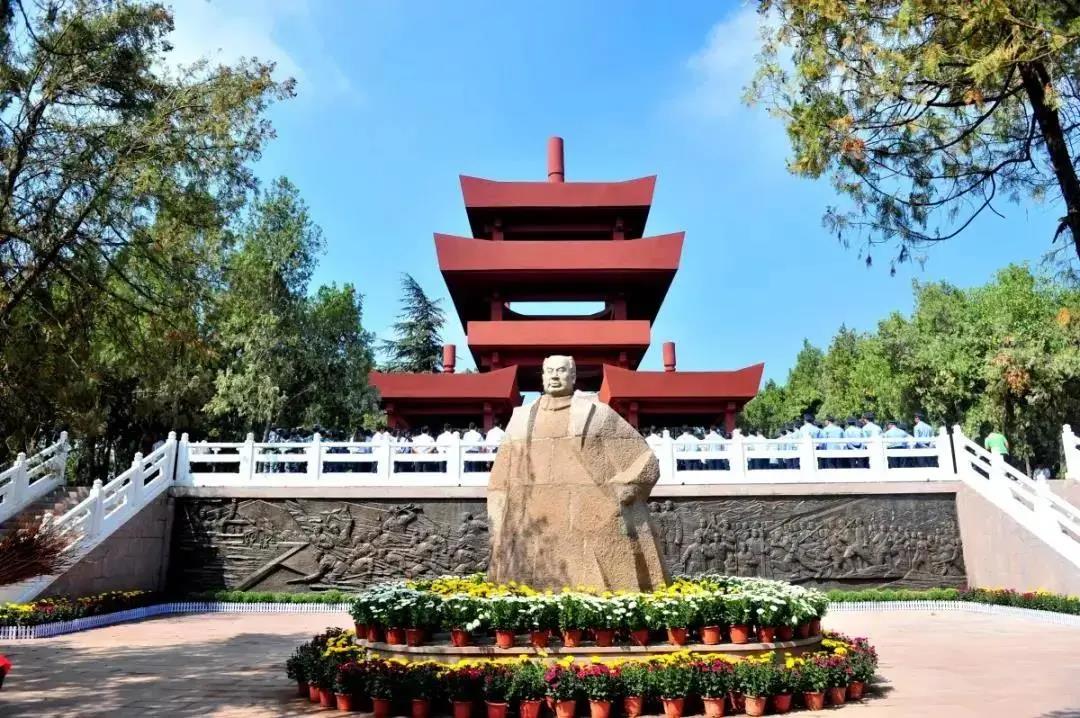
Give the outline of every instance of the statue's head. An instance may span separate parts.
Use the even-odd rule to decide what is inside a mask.
[[[573,358],[569,356],[555,355],[546,358],[543,363],[542,370],[542,380],[544,393],[551,396],[569,396],[573,394],[576,380],[576,366]]]

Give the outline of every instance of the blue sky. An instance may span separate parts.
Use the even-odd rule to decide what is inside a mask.
[[[659,175],[647,233],[687,232],[683,261],[657,322],[643,368],[660,369],[660,342],[676,340],[680,369],[725,369],[765,361],[767,377],[783,379],[805,337],[823,346],[841,324],[867,330],[893,310],[911,310],[911,280],[947,280],[965,287],[983,282],[1009,261],[1040,261],[1055,227],[1053,207],[1000,205],[1006,219],[986,216],[959,238],[928,251],[925,265],[908,264],[890,278],[885,250],[871,270],[823,230],[820,215],[835,198],[827,182],[794,178],[784,168],[788,150],[782,126],[759,108],[746,108],[739,97],[753,70],[758,28],[752,7],[739,2],[635,3],[362,2],[254,0],[177,0],[176,61],[208,54],[225,62],[245,54],[278,61],[280,75],[297,78],[299,96],[270,113],[279,134],[258,166],[263,178],[286,175],[298,185],[327,241],[315,283],[351,282],[365,295],[365,326],[385,337],[398,309],[399,274],[409,271],[433,295],[445,297],[449,323],[446,339],[459,345],[459,357],[467,358],[464,333],[453,313],[436,262],[431,233],[469,234],[456,176],[460,173],[496,179],[543,179],[548,135],[565,137],[567,180],[614,180]]]

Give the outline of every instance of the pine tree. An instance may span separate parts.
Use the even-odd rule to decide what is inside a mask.
[[[383,349],[388,358],[384,366],[388,371],[401,372],[437,372],[442,369],[441,352],[443,341],[440,333],[445,323],[445,317],[440,300],[433,300],[427,296],[421,287],[410,274],[402,274],[402,310],[394,326],[395,338],[383,341]]]

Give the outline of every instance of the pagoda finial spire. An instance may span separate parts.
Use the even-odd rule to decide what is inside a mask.
[[[563,138],[554,136],[548,139],[547,152],[547,163],[548,181],[563,183],[565,178],[564,165],[564,145]]]

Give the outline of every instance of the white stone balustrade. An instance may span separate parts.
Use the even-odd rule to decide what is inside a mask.
[[[4,521],[63,484],[68,454],[70,449],[67,432],[62,432],[58,441],[28,458],[21,452],[12,466],[0,473],[0,522]]]
[[[413,445],[388,442],[326,442],[317,434],[311,442],[256,443],[250,434],[243,443],[191,443],[181,438],[177,485],[195,487],[302,487],[391,486],[400,487],[485,486],[497,446],[482,442],[470,443],[457,439],[422,447],[431,453],[412,453]],[[742,436],[737,430],[730,440],[681,445],[667,433],[654,448],[660,464],[660,484],[672,484],[852,482],[956,480],[949,434],[943,428],[937,436],[924,438],[809,439],[762,439]]]

